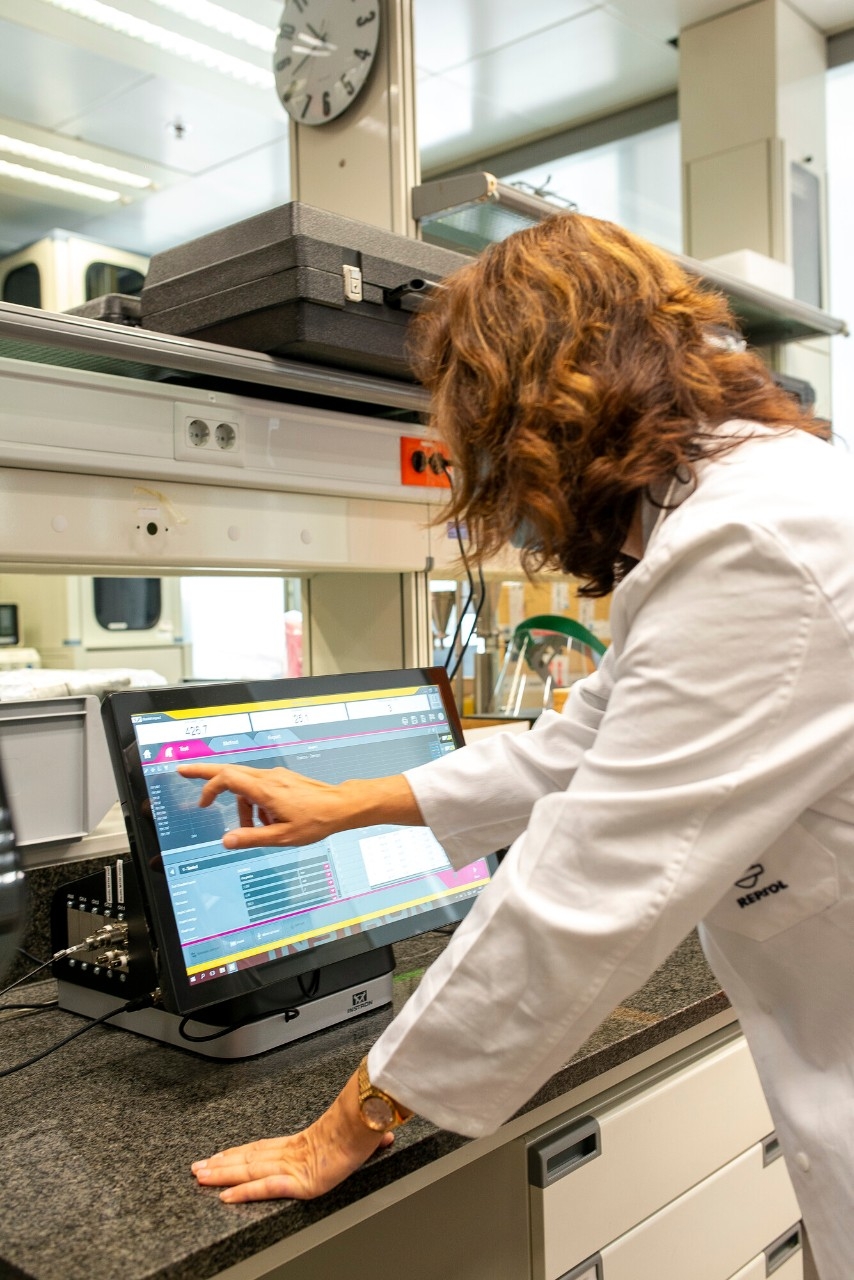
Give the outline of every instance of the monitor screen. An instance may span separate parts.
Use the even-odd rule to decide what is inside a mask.
[[[325,782],[386,776],[440,757],[462,745],[459,723],[444,670],[427,668],[407,671],[130,691],[111,695],[105,704],[105,720],[131,831],[149,917],[175,1010],[185,1013],[402,938],[461,918],[494,871],[494,859],[480,859],[456,871],[428,828],[385,825],[340,832],[309,846],[227,850],[221,836],[239,824],[235,797],[225,792],[207,809],[198,806],[202,783],[177,773],[181,762],[200,761],[289,769]]]

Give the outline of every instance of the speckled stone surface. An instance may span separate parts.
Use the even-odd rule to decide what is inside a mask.
[[[223,1206],[214,1190],[199,1188],[189,1174],[190,1161],[230,1145],[303,1127],[327,1105],[392,1015],[385,1009],[256,1059],[234,1063],[211,1062],[115,1028],[95,1027],[40,1062],[0,1082],[0,1129],[5,1160],[3,1205],[0,1217],[0,1276],[14,1280],[85,1280],[105,1276],[134,1280],[202,1280],[450,1152],[467,1141],[417,1118],[399,1131],[393,1149],[378,1156],[334,1192],[311,1203],[282,1202]],[[609,1018],[585,1046],[529,1103],[526,1112],[728,1008],[692,934],[652,978]],[[0,1012],[0,1069],[40,1052],[83,1024],[79,1017],[53,1009],[30,1014]],[[396,946],[395,1008],[399,1008],[447,939],[433,934]],[[26,998],[51,999],[54,985],[49,981],[25,987]],[[22,999],[21,988],[7,998]]]

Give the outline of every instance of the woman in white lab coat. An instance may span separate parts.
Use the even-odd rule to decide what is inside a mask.
[[[854,1276],[854,1016],[850,991],[854,966],[854,469],[751,355],[720,339],[731,322],[723,299],[698,288],[667,256],[608,223],[562,214],[494,246],[452,278],[416,327],[418,371],[432,392],[435,426],[453,461],[452,513],[466,523],[475,554],[483,557],[514,539],[529,566],[554,565],[583,579],[592,595],[613,591],[611,646],[598,673],[573,687],[564,715],[545,713],[531,734],[497,736],[397,777],[332,787],[285,773],[193,764],[183,772],[206,779],[202,804],[227,788],[238,794],[242,828],[225,837],[228,847],[307,843],[340,829],[385,821],[428,824],[456,864],[513,843],[498,875],[328,1112],[302,1134],[234,1149],[193,1165],[199,1183],[226,1187],[224,1200],[314,1196],[346,1177],[412,1111],[463,1135],[488,1134],[514,1112],[652,972],[695,924],[750,1043],[824,1277]]]

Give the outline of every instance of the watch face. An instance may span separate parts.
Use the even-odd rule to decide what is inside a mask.
[[[274,68],[277,92],[287,111],[298,123],[321,126],[341,115],[354,101],[365,84],[377,50],[380,24],[380,0],[286,0],[279,29],[274,56]]]
[[[378,1131],[385,1131],[392,1127],[394,1119],[394,1113],[388,1103],[382,1098],[374,1095],[364,1098],[361,1103],[361,1108],[364,1119],[369,1128]]]

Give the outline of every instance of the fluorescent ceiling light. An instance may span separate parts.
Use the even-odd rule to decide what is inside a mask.
[[[88,160],[75,155],[0,134],[0,152],[39,162],[63,169],[138,189],[148,188],[153,185],[151,180],[143,176]]]
[[[251,86],[272,89],[275,83],[273,72],[147,21],[140,19],[97,0],[45,0],[50,4],[59,9],[160,49],[193,63],[230,76]]]
[[[274,52],[276,41],[276,31],[251,20],[243,18],[229,10],[208,0],[151,0],[155,4],[201,25],[268,53]]]
[[[62,176],[0,160],[0,177],[6,177],[11,179],[71,193],[106,203],[114,203],[121,199],[121,193]]]

